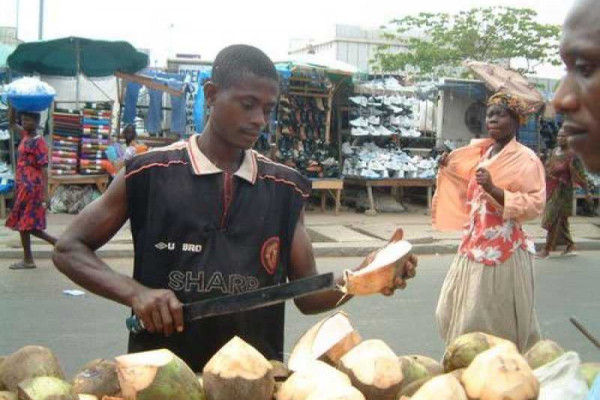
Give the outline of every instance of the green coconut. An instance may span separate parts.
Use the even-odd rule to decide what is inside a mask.
[[[413,382],[426,378],[430,378],[432,376],[427,369],[413,358],[409,356],[400,356],[399,360],[402,371],[403,377],[402,387],[405,387]]]
[[[475,357],[479,354],[491,348],[500,344],[510,344],[517,349],[512,342],[487,334],[480,332],[474,332],[459,336],[448,346],[444,355],[442,363],[445,371],[450,372],[456,369],[468,367]]]
[[[115,358],[118,378],[122,394],[126,399],[147,400],[205,400],[202,389],[197,377],[186,363],[170,351],[165,349],[124,355]]]
[[[600,373],[600,363],[582,363],[580,367],[581,372],[587,382],[589,388],[591,388],[596,378]]]
[[[78,396],[74,391],[72,385],[61,379],[54,377],[43,376],[24,380],[18,384],[18,400],[46,400],[50,399],[57,400],[78,400]]]
[[[40,346],[26,346],[6,357],[0,365],[0,380],[9,391],[16,392],[20,382],[32,378],[43,376],[55,377],[64,380],[65,377],[62,369],[57,359],[50,349]]]
[[[17,400],[18,398],[16,393],[8,391],[0,391],[0,400]]]
[[[555,342],[551,340],[540,340],[529,350],[525,354],[525,358],[532,369],[536,369],[546,364],[551,362],[564,354],[564,350]]]
[[[80,370],[73,379],[72,384],[76,393],[93,395],[99,398],[106,396],[114,396],[120,392],[120,386],[115,362],[110,360],[98,359],[89,363]]]
[[[240,338],[236,336],[226,344],[208,361],[203,370],[204,389],[208,400],[229,400],[246,398],[256,400],[271,400],[274,392],[275,381],[273,377],[273,368],[271,364],[260,352]]]

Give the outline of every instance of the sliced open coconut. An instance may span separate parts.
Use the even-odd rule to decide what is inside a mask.
[[[205,394],[208,400],[225,400],[246,398],[256,400],[270,400],[273,395],[275,383],[273,376],[273,368],[271,364],[260,352],[237,336],[233,338],[214,355],[205,366],[203,370],[203,381]]]
[[[158,350],[124,355],[116,358],[117,373],[123,397],[128,399],[163,400],[200,400],[204,398],[200,385],[194,373],[184,361],[167,349]]]
[[[306,400],[314,392],[322,387],[328,388],[344,386],[351,386],[350,378],[344,373],[321,361],[313,361],[307,363],[304,368],[299,371],[293,373],[281,386],[277,392],[276,396],[276,400]]]
[[[343,355],[344,355],[361,341],[361,337],[352,325],[347,314],[341,311],[327,317],[316,324],[303,335],[294,347],[292,352],[288,361],[288,368],[293,371],[297,371],[302,369],[309,363],[315,360],[322,360],[332,365],[336,365]]]
[[[19,383],[27,379],[43,376],[55,377],[61,379],[65,378],[61,367],[56,357],[49,348],[39,346],[26,346],[6,357],[0,366],[0,380],[9,391],[16,392]]]
[[[394,281],[399,271],[403,271],[405,263],[410,256],[412,246],[409,242],[402,240],[403,232],[399,229],[394,235],[390,242],[373,254],[368,257],[363,263],[364,266],[357,271],[348,270],[344,271],[344,285],[340,287],[341,292],[351,295],[372,295],[394,287]]]

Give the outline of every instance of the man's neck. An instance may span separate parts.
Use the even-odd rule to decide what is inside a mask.
[[[219,138],[220,137],[208,129],[201,135],[197,137],[197,144],[204,155],[216,166],[220,169],[226,172],[233,173],[238,170],[242,162],[244,153],[243,150],[232,147]]]

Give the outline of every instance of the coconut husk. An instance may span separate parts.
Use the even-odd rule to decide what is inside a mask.
[[[398,230],[387,245],[368,256],[357,271],[348,270],[344,271],[344,283],[339,289],[344,293],[350,295],[370,295],[382,292],[387,289],[393,289],[395,285],[396,276],[404,276],[404,270],[406,262],[410,256],[412,246],[409,242],[401,240],[403,236],[402,230]]]
[[[305,400],[316,390],[323,386],[327,388],[345,386],[351,386],[350,378],[344,373],[321,361],[316,360],[307,364],[304,369],[293,373],[281,386],[276,394],[276,400]]]
[[[580,367],[581,372],[584,377],[585,378],[589,388],[591,388],[596,378],[600,373],[600,363],[582,363]]]
[[[436,376],[425,383],[410,399],[413,400],[468,400],[464,390],[459,381],[453,376],[449,374]]]
[[[288,361],[288,368],[292,371],[298,371],[304,369],[306,365],[315,360],[320,360],[335,366],[344,355],[361,341],[361,337],[352,325],[347,314],[340,311],[329,316],[320,321],[308,330],[300,339],[294,347]]]
[[[365,400],[364,395],[360,391],[355,388],[351,386],[333,386],[329,387],[321,387],[317,390],[312,393],[306,400]]]
[[[203,372],[204,391],[208,400],[225,400],[246,398],[256,400],[271,400],[274,390],[273,368],[267,359],[253,347],[237,336],[232,339],[215,354],[204,367]]]
[[[76,393],[80,394],[89,394],[101,398],[104,396],[112,396],[116,395],[120,392],[120,388],[116,365],[115,361],[102,359],[98,359],[89,363],[80,370],[75,376],[71,382]]]
[[[0,391],[0,400],[17,400],[18,398],[16,393],[8,391]]]
[[[530,349],[524,354],[525,358],[532,369],[536,369],[546,364],[551,362],[564,354],[564,349],[555,342],[551,340],[540,340]]]
[[[23,380],[18,385],[18,396],[19,400],[78,400],[78,396],[73,390],[72,386],[67,382],[59,378],[46,376],[42,376]]]
[[[479,354],[495,346],[502,344],[509,344],[516,348],[513,343],[504,339],[480,332],[474,332],[458,336],[448,347],[443,357],[442,363],[445,371],[450,372],[456,369],[468,367],[475,357]]]
[[[403,376],[401,367],[397,357],[391,349],[382,340],[367,340],[358,345],[341,358],[338,368],[349,376],[353,386],[360,390],[367,400],[395,400],[403,381]]]
[[[123,355],[115,358],[119,383],[123,397],[127,399],[162,400],[204,400],[204,396],[196,376],[186,363],[170,351],[166,349],[157,350]]]
[[[539,393],[539,383],[527,362],[517,351],[514,345],[499,345],[477,355],[471,364],[463,373],[461,379],[469,399],[476,400],[536,400]]]
[[[276,360],[270,360],[269,362],[271,363],[272,369],[272,375],[274,379],[276,382],[280,381],[284,381],[289,377],[291,373],[290,371],[285,364],[280,361]]]
[[[50,349],[40,346],[26,346],[6,357],[0,366],[0,380],[9,391],[16,392],[18,387],[19,382],[32,378],[43,376],[55,377],[64,380],[65,377],[62,369],[57,359]]]

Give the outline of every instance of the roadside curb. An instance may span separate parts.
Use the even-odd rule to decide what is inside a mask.
[[[371,252],[381,247],[387,243],[386,241],[371,241],[362,243],[341,243],[321,242],[313,243],[314,254],[316,258],[337,257],[365,257]],[[413,243],[413,253],[419,255],[429,255],[452,254],[457,252],[460,242],[456,240],[441,240],[430,243]],[[131,244],[109,244],[95,252],[99,257],[108,259],[113,258],[133,258],[133,248]],[[596,251],[600,250],[600,241],[589,239],[576,239],[575,242],[579,251]],[[37,259],[47,259],[52,257],[52,250],[51,246],[42,245],[33,247],[33,256]],[[22,257],[22,250],[19,248],[2,248],[0,251],[0,259],[18,259]],[[540,240],[535,243],[538,248],[545,244],[544,240]]]

